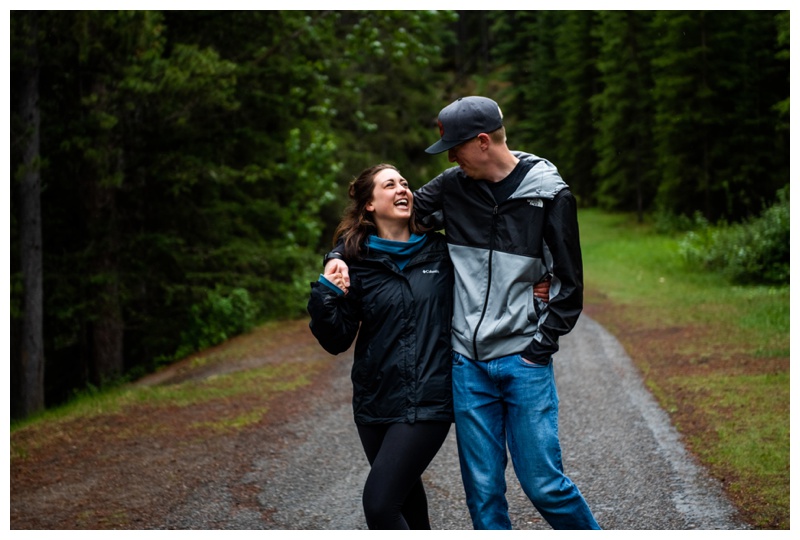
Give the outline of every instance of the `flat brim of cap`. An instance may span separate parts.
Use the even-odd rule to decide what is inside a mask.
[[[458,140],[456,141],[448,141],[440,140],[435,143],[426,149],[426,153],[432,154],[436,154],[441,153],[450,149],[465,141]]]

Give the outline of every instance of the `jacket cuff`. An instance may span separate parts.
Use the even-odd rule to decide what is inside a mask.
[[[326,278],[325,278],[323,274],[320,274],[318,282],[334,291],[337,295],[341,296],[345,294],[343,290],[342,290],[337,286]]]
[[[523,353],[522,356],[527,359],[536,363],[540,363],[544,364],[548,362],[557,351],[558,351],[559,347],[557,343],[550,346],[542,344],[538,341],[534,340],[531,343]]]

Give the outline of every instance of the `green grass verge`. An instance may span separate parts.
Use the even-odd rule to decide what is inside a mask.
[[[629,215],[612,215],[593,210],[580,211],[581,240],[584,258],[587,304],[599,305],[595,318],[619,337],[644,375],[649,389],[672,416],[678,430],[684,433],[691,449],[725,485],[729,494],[753,526],[768,529],[789,529],[789,287],[733,286],[718,275],[689,267],[677,253],[680,238],[656,234],[648,224],[639,224]],[[643,337],[689,328],[675,343],[666,341],[670,356],[648,350]],[[664,364],[665,358],[680,359],[687,367],[686,372]]]
[[[665,326],[685,323],[723,325],[736,332],[726,332],[725,341],[734,340],[735,345],[758,355],[789,355],[789,287],[732,286],[718,275],[687,267],[677,252],[679,238],[654,234],[650,226],[635,223],[631,216],[606,214],[593,210],[582,210],[580,214],[581,238],[585,267],[586,289],[603,294],[613,303],[648,308],[649,316],[643,322],[650,325]]]
[[[11,424],[11,460],[27,457],[38,449],[46,446],[64,434],[77,430],[86,435],[93,430],[102,430],[103,420],[118,415],[134,414],[138,420],[145,414],[149,419],[144,426],[138,425],[117,430],[121,438],[140,436],[143,430],[153,435],[172,429],[166,420],[176,411],[209,405],[201,420],[191,422],[188,427],[204,433],[230,433],[258,423],[268,414],[268,403],[284,394],[309,385],[324,367],[324,363],[318,361],[278,363],[186,380],[182,382],[147,386],[125,385],[81,392],[67,403]],[[248,351],[266,350],[282,330],[282,324],[297,326],[293,321],[285,323],[268,323],[247,334],[195,357],[181,370],[184,375],[212,364],[228,364],[246,357]],[[250,406],[244,410],[214,405],[250,399]]]
[[[82,394],[67,404],[47,411],[29,419],[11,426],[10,460],[25,459],[42,449],[53,445],[64,436],[90,437],[94,434],[108,431],[103,422],[115,416],[135,415],[137,420],[148,419],[145,424],[127,424],[115,429],[116,437],[123,440],[168,434],[173,429],[168,420],[175,410],[239,400],[254,396],[260,396],[256,402],[263,402],[263,395],[278,400],[283,393],[307,386],[322,366],[318,363],[291,363],[264,367],[213,377],[203,380],[149,387],[127,387]],[[224,405],[210,408],[203,419],[191,422],[185,426],[194,432],[196,437],[202,438],[214,434],[229,434],[259,423],[270,412],[268,405],[256,405],[241,411]]]
[[[724,474],[731,473],[728,489],[734,500],[741,500],[753,524],[759,528],[788,528],[789,524],[789,373],[731,377],[724,376],[696,377],[683,381],[689,391],[696,395],[714,431],[704,436],[693,435],[690,442],[702,460]]]
[[[76,418],[90,418],[94,416],[117,413],[132,405],[145,404],[151,407],[167,406],[187,407],[209,401],[225,399],[249,393],[257,393],[266,395],[289,391],[309,384],[315,366],[288,363],[271,365],[222,375],[217,375],[204,379],[173,384],[144,387],[125,386],[97,391],[85,391],[77,394],[73,400],[61,406],[50,409],[24,420],[11,423],[11,433],[30,425],[66,421]]]

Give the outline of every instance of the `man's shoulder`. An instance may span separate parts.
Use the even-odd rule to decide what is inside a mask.
[[[420,195],[427,196],[433,194],[441,195],[466,179],[466,176],[463,171],[459,166],[454,166],[443,171],[435,177],[427,182],[415,191],[415,195]]]
[[[528,166],[524,179],[517,192],[517,196],[523,196],[535,198],[553,199],[560,191],[568,188],[568,186],[559,173],[556,167],[547,159],[528,153],[517,151],[512,151],[513,154]]]
[[[456,165],[445,170],[437,176],[434,180],[440,179],[446,181],[450,181],[466,177],[466,176],[461,167]]]

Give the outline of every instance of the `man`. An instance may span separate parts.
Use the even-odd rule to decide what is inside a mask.
[[[453,390],[459,458],[467,502],[475,529],[511,529],[505,492],[506,444],[521,488],[554,529],[600,529],[580,491],[563,472],[558,434],[558,403],[551,356],[558,350],[558,338],[572,330],[583,308],[582,262],[575,199],[551,162],[533,155],[508,150],[500,107],[491,99],[475,96],[457,100],[440,111],[438,119],[441,139],[426,150],[431,155],[447,151],[450,162],[457,163],[414,193],[417,216],[426,216],[442,210],[449,252],[455,269],[454,306],[452,329],[453,365]],[[549,278],[550,282],[549,302],[543,302],[534,296],[533,286]],[[346,265],[335,259],[326,263],[346,272]]]

